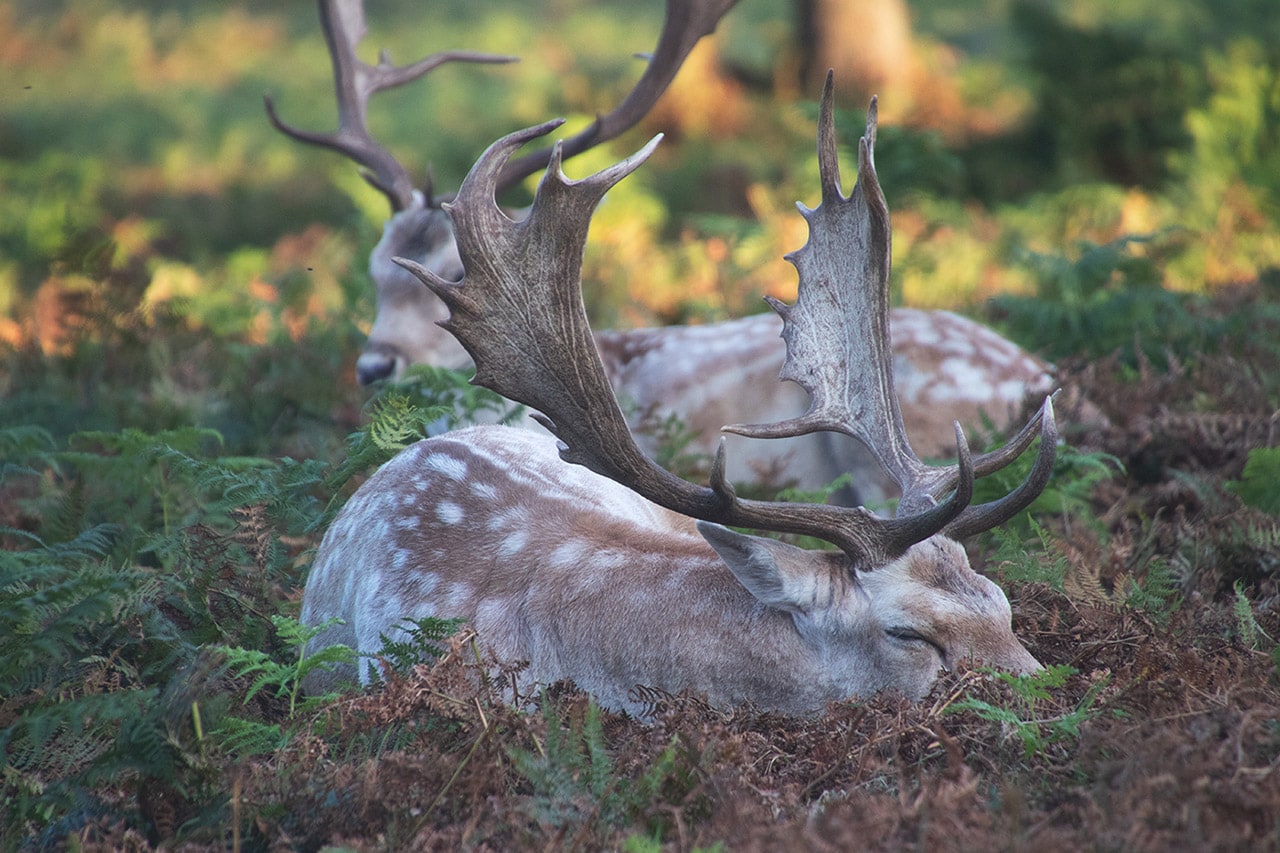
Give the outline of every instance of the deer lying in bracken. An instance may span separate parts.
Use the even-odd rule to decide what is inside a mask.
[[[361,384],[400,376],[408,365],[421,363],[466,370],[472,363],[463,348],[437,326],[448,314],[445,305],[392,258],[407,257],[449,281],[463,274],[451,221],[441,208],[444,198],[416,190],[408,171],[368,131],[366,113],[372,94],[414,80],[447,61],[504,62],[512,58],[460,51],[438,54],[406,66],[396,66],[384,55],[375,67],[357,59],[356,48],[366,32],[360,0],[321,0],[321,20],[332,57],[340,119],[339,131],[327,135],[300,131],[281,122],[268,100],[268,112],[275,126],[300,141],[336,149],[366,168],[366,178],[387,196],[394,212],[371,258],[370,271],[377,288],[377,315],[356,370]],[[791,417],[804,410],[805,398],[799,387],[774,381],[782,366],[781,321],[770,314],[715,325],[599,332],[595,337],[609,380],[625,404],[645,450],[655,450],[649,427],[675,415],[702,441],[690,449],[713,453],[720,425],[731,422],[760,422]],[[919,454],[942,458],[951,452],[951,421],[975,425],[986,415],[998,431],[1007,428],[1028,395],[1047,393],[1051,384],[1047,365],[987,328],[950,312],[898,309],[891,312],[892,343],[904,424]],[[731,479],[818,490],[843,472],[852,472],[857,491],[847,499],[878,500],[895,492],[872,455],[844,436],[825,433],[754,445],[731,439]],[[634,89],[616,109],[561,145],[564,158],[614,138],[640,121],[662,94],[695,44],[712,30],[737,0],[668,0],[665,22],[653,57]],[[547,165],[550,148],[505,164],[494,189],[500,193]]]
[[[840,190],[829,78],[818,127],[822,204],[802,211],[811,228],[807,245],[790,256],[800,275],[797,304],[771,303],[782,318],[787,353],[783,375],[807,391],[811,402],[802,416],[776,424],[724,428],[743,437],[773,439],[819,431],[837,431],[865,443],[904,493],[895,518],[881,518],[862,508],[741,500],[726,477],[722,444],[708,487],[695,486],[657,466],[634,442],[595,347],[581,298],[580,267],[591,214],[604,193],[648,158],[659,138],[632,157],[584,180],[568,180],[554,155],[527,218],[516,222],[498,209],[493,195],[502,166],[519,146],[554,129],[555,122],[507,136],[482,155],[447,210],[453,218],[466,275],[460,282],[446,281],[412,260],[401,260],[450,307],[447,326],[476,361],[475,381],[536,410],[551,436],[497,426],[478,427],[419,442],[389,462],[358,490],[325,536],[305,588],[301,620],[311,626],[342,619],[310,643],[311,652],[336,642],[374,651],[404,617],[468,619],[497,660],[526,662],[516,693],[526,696],[538,685],[569,678],[607,707],[644,713],[643,688],[701,694],[717,707],[746,702],[791,713],[816,713],[828,702],[893,687],[916,699],[927,693],[939,669],[967,658],[1021,673],[1040,667],[1012,632],[1009,602],[997,585],[972,570],[957,539],[1001,524],[1040,494],[1054,465],[1056,432],[1050,399],[1008,446],[974,459],[958,423],[953,432],[958,463],[940,468],[924,465],[910,447],[897,402],[888,335],[889,216],[872,162],[877,118],[873,100],[860,150],[857,186],[847,199]],[[1027,481],[996,502],[970,507],[975,477],[1005,467],[1039,435],[1040,449]],[[734,531],[723,525],[819,537],[840,550],[819,552]]]

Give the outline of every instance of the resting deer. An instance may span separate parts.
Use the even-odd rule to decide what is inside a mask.
[[[848,198],[840,189],[829,77],[819,116],[820,206],[801,210],[811,229],[807,245],[788,257],[800,272],[797,304],[770,303],[783,320],[786,355],[782,376],[806,390],[811,404],[801,416],[775,424],[726,426],[727,431],[756,440],[822,431],[842,432],[868,446],[903,493],[895,518],[881,518],[862,508],[739,499],[725,475],[725,449],[721,444],[708,487],[695,486],[657,466],[633,440],[591,335],[581,295],[580,268],[590,217],[604,193],[649,157],[660,136],[630,158],[583,180],[568,180],[555,153],[526,219],[513,221],[498,208],[494,194],[503,165],[519,146],[554,129],[554,122],[509,135],[483,154],[446,210],[453,217],[465,273],[460,283],[445,280],[412,259],[399,260],[449,306],[448,328],[475,361],[477,383],[530,407],[553,437],[499,426],[481,426],[418,442],[385,465],[356,492],[324,538],[303,595],[302,622],[311,625],[342,619],[311,643],[312,651],[336,642],[371,651],[406,618],[466,618],[500,661],[527,661],[517,693],[568,678],[610,708],[644,713],[639,687],[703,694],[716,707],[746,702],[799,715],[818,712],[829,702],[893,687],[916,699],[926,694],[940,669],[967,658],[1021,673],[1040,666],[1012,633],[1010,605],[999,586],[972,570],[957,539],[996,526],[1027,506],[1043,490],[1054,464],[1056,431],[1050,399],[1006,447],[973,459],[959,423],[954,425],[956,464],[928,467],[913,453],[897,403],[888,328],[889,216],[872,162],[877,120],[874,99],[859,148],[857,184]],[[1017,489],[990,504],[970,505],[975,477],[1005,467],[1038,437],[1041,443],[1031,473]],[[839,550],[816,551],[730,530],[728,526],[819,537]]]
[[[375,67],[357,59],[356,48],[366,32],[360,0],[321,0],[320,17],[332,57],[340,119],[337,133],[307,133],[281,122],[268,98],[267,110],[275,127],[301,141],[336,149],[364,167],[367,180],[386,195],[394,212],[371,256],[370,271],[377,288],[377,316],[356,368],[360,383],[399,378],[407,366],[420,363],[467,370],[472,362],[461,345],[437,326],[448,314],[445,304],[392,259],[408,257],[447,280],[462,276],[452,222],[442,209],[443,198],[416,189],[407,169],[368,132],[366,113],[372,94],[414,80],[448,61],[507,62],[510,57],[459,51],[438,54],[407,66],[394,66],[384,54]],[[611,383],[626,403],[644,448],[654,450],[648,426],[676,414],[702,442],[692,448],[711,455],[721,423],[785,419],[803,410],[806,398],[796,386],[774,382],[783,362],[779,318],[768,314],[720,324],[601,332],[594,336]],[[1046,364],[985,327],[950,312],[898,309],[892,312],[893,350],[905,427],[920,454],[940,458],[951,452],[951,421],[979,424],[984,414],[998,430],[1006,429],[1028,395],[1047,392],[1051,381]],[[895,491],[870,453],[841,435],[819,434],[754,447],[732,438],[731,478],[777,486],[792,484],[811,490],[826,486],[841,472],[852,472],[858,499],[880,500]],[[561,145],[564,158],[614,138],[640,121],[660,97],[695,44],[712,30],[737,0],[668,0],[664,24],[655,53],[633,91],[612,111]],[[504,164],[494,191],[505,191],[548,164],[550,148]]]

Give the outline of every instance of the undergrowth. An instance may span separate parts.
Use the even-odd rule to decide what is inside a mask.
[[[675,737],[642,771],[633,776],[618,771],[606,741],[599,707],[591,700],[579,716],[566,718],[552,700],[543,704],[547,723],[546,738],[532,750],[517,748],[510,752],[513,768],[532,791],[522,806],[528,815],[551,832],[571,832],[576,840],[609,838],[617,830],[632,828],[640,830],[646,837],[659,838],[670,832],[671,815],[655,807],[672,799],[678,802],[693,788],[695,778]]]
[[[1069,746],[1080,737],[1082,726],[1101,712],[1094,706],[1107,681],[1103,680],[1091,685],[1081,698],[1068,708],[1061,708],[1061,691],[1070,677],[1079,674],[1072,666],[1054,665],[1037,672],[1021,675],[986,669],[987,674],[1009,690],[1011,696],[1003,705],[972,695],[965,695],[946,708],[946,713],[971,712],[982,719],[999,725],[1003,731],[1016,737],[1021,743],[1024,758],[1029,759],[1044,754],[1052,745],[1063,744]]]
[[[305,658],[300,654],[310,632],[291,619],[307,558],[326,519],[340,504],[348,479],[377,465],[426,431],[441,416],[394,389],[370,406],[370,422],[348,440],[352,452],[342,465],[226,454],[217,431],[189,426],[152,432],[133,428],[72,434],[62,447],[48,432],[29,424],[0,430],[0,488],[13,520],[0,533],[0,748],[5,755],[0,846],[9,850],[24,838],[58,838],[104,816],[134,822],[153,838],[170,837],[184,821],[202,822],[222,809],[226,758],[266,753],[288,741],[304,712],[323,703],[324,696],[303,701],[298,688],[307,671],[351,655],[339,647]]]

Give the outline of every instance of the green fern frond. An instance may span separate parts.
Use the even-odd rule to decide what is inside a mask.
[[[1015,528],[1025,538],[1034,532],[1029,519],[1042,515],[1060,515],[1070,517],[1075,523],[1100,527],[1089,500],[1096,486],[1124,472],[1124,465],[1118,458],[1103,452],[1083,452],[1065,443],[1058,447],[1053,473],[1047,486],[1032,504],[1005,524],[1006,528]],[[1017,488],[1027,476],[1036,459],[1037,439],[1028,450],[1009,465],[975,482],[973,500],[975,504],[997,499]],[[985,449],[995,449],[993,444]]]
[[[661,836],[670,813],[659,806],[669,795],[672,802],[681,802],[694,785],[692,773],[683,765],[675,736],[650,765],[634,775],[620,775],[606,743],[601,709],[590,699],[581,717],[565,721],[553,703],[544,705],[547,721],[547,736],[540,750],[509,750],[513,767],[532,790],[524,808],[536,820],[546,826],[561,829],[583,826],[595,831],[609,831],[647,822],[650,833]]]
[[[269,754],[283,746],[288,740],[289,736],[279,724],[261,722],[228,715],[223,721],[221,725],[210,733],[210,737],[224,750],[229,754],[241,757]]]
[[[1248,506],[1273,514],[1280,515],[1280,448],[1256,448],[1249,451],[1240,481],[1228,481],[1225,488],[1235,494]]]
[[[1017,525],[1007,525],[995,528],[987,534],[997,543],[992,560],[1004,582],[1023,583],[1043,583],[1061,591],[1069,571],[1069,561],[1054,542],[1048,531],[1031,517],[1027,515],[1025,525],[1029,530],[1029,536]]]
[[[1236,633],[1243,645],[1251,649],[1259,650],[1268,645],[1274,646],[1277,642],[1262,627],[1259,623],[1254,612],[1253,606],[1246,593],[1242,580],[1237,580],[1233,585],[1233,613],[1235,621]]]
[[[0,459],[10,460],[53,450],[55,445],[52,435],[42,427],[31,425],[19,425],[0,428]]]
[[[426,365],[414,365],[409,368],[400,382],[388,388],[388,394],[407,394],[418,407],[431,413],[430,430],[433,434],[478,422],[512,423],[524,414],[526,408],[502,397],[489,389],[471,383],[468,372]]]
[[[92,647],[94,635],[106,633],[101,629],[114,627],[136,601],[133,595],[136,575],[109,565],[102,557],[111,545],[112,527],[105,525],[84,532],[74,540],[23,551],[0,551],[0,695],[14,696],[29,690],[72,661],[81,659]]]
[[[393,671],[404,673],[417,664],[430,661],[441,656],[444,650],[440,642],[456,633],[465,620],[427,617],[419,619],[405,619],[397,626],[403,634],[403,639],[392,639],[384,634],[379,635],[381,647],[373,657],[381,661]]]
[[[1128,580],[1128,588],[1123,596],[1125,607],[1145,613],[1158,624],[1165,624],[1182,603],[1179,580],[1172,564],[1165,558],[1152,555],[1145,560],[1143,575],[1141,582],[1130,576]]]

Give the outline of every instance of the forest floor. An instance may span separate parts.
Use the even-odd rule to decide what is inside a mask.
[[[548,690],[542,712],[516,712],[496,698],[466,633],[453,638],[439,661],[390,678],[383,688],[328,704],[274,754],[224,766],[231,815],[221,843],[252,849],[349,849],[794,850],[1259,850],[1280,848],[1280,518],[1246,506],[1227,483],[1241,479],[1248,450],[1277,444],[1280,418],[1268,408],[1270,373],[1243,340],[1185,366],[1173,358],[1126,367],[1118,359],[1062,365],[1062,384],[1078,389],[1099,411],[1067,433],[1078,451],[1114,456],[1113,473],[1090,485],[1084,510],[1036,519],[1041,548],[1021,553],[985,539],[970,548],[974,565],[1000,581],[1012,600],[1015,631],[1049,671],[1043,679],[1018,680],[963,666],[942,676],[927,699],[914,705],[892,695],[835,703],[815,719],[795,719],[749,709],[717,711],[694,699],[654,694],[649,722],[601,711],[569,685]],[[164,839],[191,817],[178,791],[138,799],[146,822]],[[82,829],[85,848],[146,848],[138,832],[110,823]],[[1081,416],[1066,405],[1059,421],[1069,426]],[[1248,310],[1246,292],[1223,310]]]

